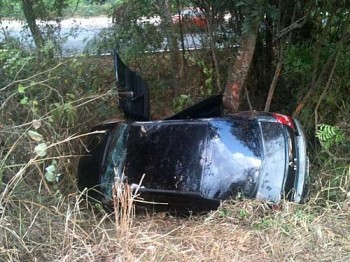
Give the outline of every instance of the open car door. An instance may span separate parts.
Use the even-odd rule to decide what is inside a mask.
[[[150,120],[150,109],[149,88],[146,81],[138,74],[130,70],[123,62],[118,54],[115,49],[114,54],[114,65],[117,88],[119,95],[119,103],[123,111],[126,118],[131,120],[140,121],[146,121]]]
[[[147,82],[138,74],[129,69],[123,62],[116,51],[114,53],[114,62],[116,83],[119,94],[119,104],[124,113],[125,117],[130,120],[141,121],[150,121],[150,107],[149,88]],[[222,94],[218,94],[207,98],[191,107],[165,119],[167,120],[199,118],[217,117],[223,115],[222,100]]]

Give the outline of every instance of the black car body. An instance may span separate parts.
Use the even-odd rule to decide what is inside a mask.
[[[133,188],[137,188],[144,199],[155,202],[168,203],[170,207],[199,210],[216,208],[220,201],[236,195],[264,200],[275,203],[284,198],[299,203],[305,198],[308,175],[308,165],[305,136],[299,121],[286,115],[253,111],[223,115],[221,95],[211,97],[182,112],[163,120],[149,121],[148,102],[143,100],[149,94],[140,87],[136,92],[132,91],[134,80],[127,85],[124,81],[124,95],[122,104],[125,108],[131,92],[136,96],[142,97],[131,101],[125,111],[130,120],[120,121],[114,120],[106,121],[95,127],[92,131],[101,130],[106,131],[92,136],[88,145],[88,152],[81,158],[79,166],[79,189],[96,188],[95,194],[91,192],[92,196],[100,199],[104,204],[109,205],[112,200],[112,186],[116,177],[121,178]],[[121,74],[119,63],[123,63],[116,55],[116,72]],[[138,81],[145,85],[133,71],[127,75],[134,74]],[[123,70],[130,70],[124,65]],[[131,105],[135,102],[141,104]]]

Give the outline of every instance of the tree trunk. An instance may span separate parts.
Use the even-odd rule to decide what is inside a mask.
[[[181,10],[183,9],[183,5],[182,1],[180,4],[180,0],[176,0],[177,4],[179,19],[179,26],[180,36],[180,40],[182,51],[181,60],[181,64],[179,72],[181,78],[183,77],[184,71],[186,64],[186,59],[185,55],[186,51],[185,49],[184,34],[183,25],[181,17]]]
[[[207,20],[207,27],[209,39],[209,44],[211,52],[212,58],[214,64],[215,72],[216,85],[217,89],[221,91],[221,89],[220,72],[217,55],[216,52],[214,28],[214,19],[215,21],[214,15],[210,9],[209,9],[207,13],[206,12],[207,17],[206,22]]]
[[[41,49],[44,45],[44,39],[36,23],[36,18],[33,7],[34,1],[32,0],[22,0],[23,9],[24,15],[26,19],[27,23],[33,37],[35,45],[36,45],[37,49]]]
[[[242,35],[240,46],[236,60],[231,69],[225,88],[223,98],[223,102],[224,108],[231,112],[238,111],[240,105],[242,88],[246,83],[250,66],[252,61],[255,49],[256,42],[258,30],[258,25],[255,25],[251,31],[246,33]]]
[[[177,42],[177,39],[173,29],[171,15],[169,0],[164,0],[161,5],[160,5],[163,10],[162,15],[163,13],[162,22],[162,29],[164,30],[167,41],[169,46],[171,65],[172,72],[174,76],[177,76],[179,72],[178,63],[179,65],[178,57],[179,59],[179,50]]]

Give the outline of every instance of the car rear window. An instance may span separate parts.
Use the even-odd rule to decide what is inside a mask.
[[[202,186],[202,193],[205,197],[218,199],[225,198],[229,195],[233,195],[240,192],[247,196],[253,196],[255,192],[261,164],[261,139],[260,130],[257,122],[252,120],[240,119],[224,119],[212,121],[209,124],[208,148],[206,157],[207,167],[203,175]]]

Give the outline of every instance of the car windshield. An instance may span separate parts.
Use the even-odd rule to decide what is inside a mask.
[[[227,191],[241,191],[248,196],[253,195],[261,164],[261,152],[258,127],[256,122],[227,119],[213,121],[209,119],[202,121],[192,121],[142,122],[134,122],[126,128],[124,124],[112,133],[109,153],[107,157],[105,173],[103,177],[107,179],[103,182],[112,182],[117,168],[120,176],[123,171],[131,184],[139,184],[144,173],[145,176],[141,186],[151,189],[197,192],[208,198],[220,199],[226,197]]]

